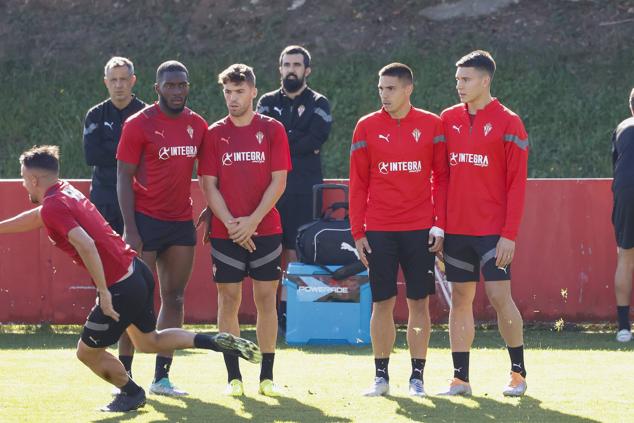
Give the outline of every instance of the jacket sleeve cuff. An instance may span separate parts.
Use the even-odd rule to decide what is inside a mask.
[[[351,232],[354,240],[356,241],[366,236],[365,231],[361,230],[356,230]]]
[[[517,235],[517,231],[512,231],[504,229],[503,229],[501,233],[501,236],[512,241],[515,241]]]

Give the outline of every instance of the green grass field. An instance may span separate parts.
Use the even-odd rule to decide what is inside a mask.
[[[630,378],[634,370],[632,355],[634,344],[622,345],[614,342],[612,332],[561,331],[529,329],[526,333],[528,382],[529,389],[525,397],[518,399],[504,398],[500,392],[507,379],[508,357],[503,343],[495,330],[478,330],[471,360],[471,380],[475,395],[470,398],[449,398],[433,395],[445,387],[452,370],[446,329],[438,327],[433,333],[425,375],[425,388],[431,396],[424,399],[413,399],[407,396],[407,380],[410,371],[403,330],[399,331],[396,348],[390,364],[391,396],[383,398],[364,398],[359,394],[371,381],[374,374],[370,347],[317,347],[291,348],[280,342],[276,358],[275,377],[287,395],[278,399],[265,398],[257,394],[258,366],[242,362],[246,394],[242,399],[224,397],[225,370],[221,356],[215,353],[194,351],[178,354],[171,372],[173,380],[191,395],[180,399],[150,396],[147,404],[141,411],[127,414],[104,414],[95,410],[110,400],[110,386],[98,379],[74,357],[79,327],[35,330],[31,327],[0,326],[0,422],[120,422],[186,422],[403,422],[410,421],[433,422],[632,422],[634,406],[634,389]],[[138,355],[133,366],[136,380],[144,386],[148,385],[152,376],[154,361],[151,355]],[[254,331],[250,327],[242,335],[254,339]],[[214,330],[209,327],[195,327],[199,330]]]

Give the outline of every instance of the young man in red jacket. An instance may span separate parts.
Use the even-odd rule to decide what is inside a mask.
[[[144,352],[156,352],[168,349],[202,348],[232,354],[254,362],[260,362],[261,356],[258,347],[251,342],[226,333],[213,336],[194,333],[178,328],[157,331],[154,310],[154,279],[150,270],[112,228],[95,207],[85,196],[66,181],[59,180],[59,150],[57,146],[42,146],[33,148],[23,153],[20,158],[23,185],[31,200],[37,207],[0,222],[0,233],[16,233],[45,228],[52,243],[71,257],[74,262],[87,270],[97,291],[97,303],[92,309],[84,325],[76,353],[78,358],[98,376],[117,387],[118,392],[113,401],[101,410],[112,412],[127,412],[145,405],[146,397],[144,390],[134,382],[122,363],[106,349],[117,342],[123,333],[127,332],[135,347]]]
[[[369,269],[373,308],[370,326],[376,373],[374,383],[365,396],[381,396],[389,393],[388,361],[395,339],[393,313],[397,292],[397,272],[400,264],[405,277],[409,313],[407,339],[411,355],[412,371],[409,381],[409,394],[415,396],[424,396],[423,373],[431,328],[429,312],[429,295],[435,293],[434,266],[434,254],[442,250],[445,223],[448,164],[441,120],[435,114],[412,107],[410,100],[413,89],[413,74],[408,65],[393,63],[380,70],[378,88],[382,109],[361,118],[355,129],[351,147],[350,170],[350,212],[351,228],[361,260]]]
[[[449,320],[451,349],[454,365],[454,377],[445,395],[471,395],[471,388],[469,382],[469,352],[475,335],[472,305],[481,271],[484,277],[486,293],[497,314],[500,333],[506,342],[511,360],[511,380],[503,392],[505,396],[522,396],[526,389],[523,349],[523,325],[522,318],[511,296],[510,267],[515,252],[515,241],[523,211],[528,159],[528,137],[521,119],[491,95],[490,88],[495,69],[495,62],[488,52],[477,50],[457,61],[456,86],[461,103],[447,109],[441,113],[446,138],[449,163],[449,184],[447,204],[447,221],[444,254],[447,278],[452,284],[452,303]]]

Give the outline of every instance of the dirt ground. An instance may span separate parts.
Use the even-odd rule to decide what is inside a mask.
[[[249,48],[255,52],[268,43],[275,43],[276,47],[288,43],[302,43],[318,54],[383,53],[413,43],[422,51],[451,43],[456,34],[467,34],[499,48],[529,48],[538,50],[555,44],[581,56],[625,48],[634,38],[634,0],[509,0],[462,0],[458,1],[422,0],[397,1],[391,0],[239,0],[5,0],[0,3],[0,62],[23,62],[35,67],[54,62],[79,63],[94,56],[122,50],[134,50],[146,47],[159,48],[164,44],[177,45],[185,54],[206,55]]]

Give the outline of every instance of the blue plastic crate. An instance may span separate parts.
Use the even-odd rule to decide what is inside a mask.
[[[322,267],[295,262],[291,262],[288,267],[283,283],[287,289],[286,343],[290,345],[317,344],[340,344],[365,345],[370,343],[370,318],[372,302],[367,270],[342,281],[334,281]],[[332,272],[341,266],[327,266]]]

